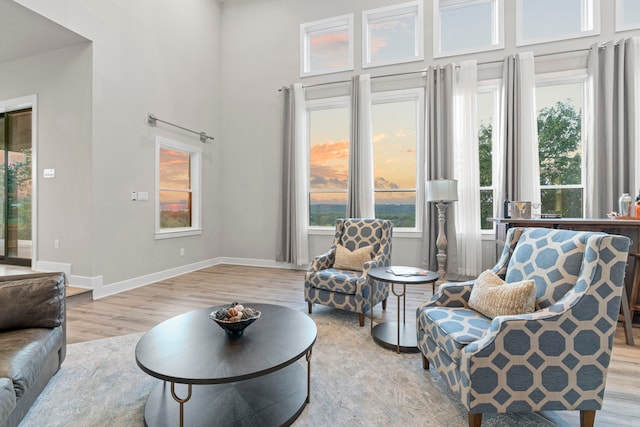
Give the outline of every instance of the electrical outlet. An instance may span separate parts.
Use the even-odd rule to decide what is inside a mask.
[[[132,201],[136,201],[137,199],[137,192],[133,191],[131,191],[130,194],[130,200]]]
[[[184,256],[185,252],[184,248],[180,248],[180,256]]]
[[[54,247],[55,249],[59,249],[60,245],[60,243],[59,239],[55,239],[54,242]]]

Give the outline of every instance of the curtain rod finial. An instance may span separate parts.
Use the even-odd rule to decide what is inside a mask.
[[[151,126],[156,126],[157,122],[157,117],[152,113],[148,113],[148,125]]]

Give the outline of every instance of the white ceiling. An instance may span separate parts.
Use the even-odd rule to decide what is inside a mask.
[[[87,41],[87,39],[10,0],[0,0],[0,63],[40,54]]]

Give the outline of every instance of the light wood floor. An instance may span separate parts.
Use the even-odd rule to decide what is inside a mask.
[[[70,304],[67,310],[67,325],[68,343],[72,343],[147,331],[155,325],[176,315],[195,309],[238,301],[244,303],[257,302],[278,304],[306,311],[307,305],[303,297],[303,271],[239,266],[219,265],[98,300]],[[625,420],[625,425],[634,425],[628,419],[636,419],[640,425],[640,340],[640,328],[636,325],[633,330],[637,347],[626,346],[622,325],[618,325],[613,354],[608,374],[605,407],[596,415],[596,426],[611,426],[620,425],[619,420]],[[407,286],[406,309],[407,318],[415,315],[415,307],[432,296],[431,285]],[[386,312],[382,311],[379,304],[374,310],[374,316],[378,319],[395,319],[397,315],[397,299],[391,295]],[[560,425],[576,425],[577,413],[558,411],[547,416]],[[313,317],[331,309],[315,305]],[[362,333],[368,333],[369,323],[367,319]],[[420,363],[416,354],[416,363]]]

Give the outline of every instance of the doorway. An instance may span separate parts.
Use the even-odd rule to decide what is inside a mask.
[[[0,264],[31,266],[33,249],[32,230],[32,109],[28,108],[9,112],[0,113]]]

